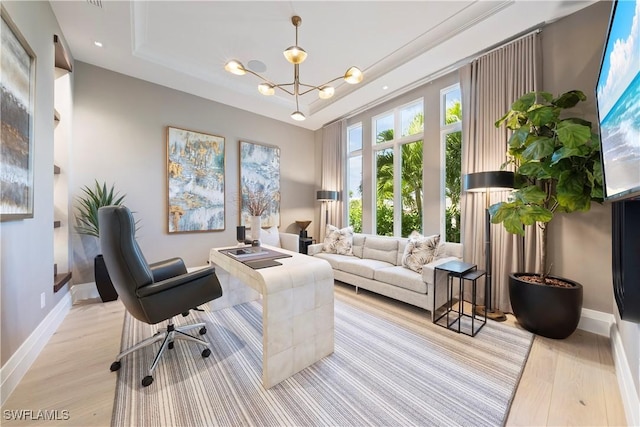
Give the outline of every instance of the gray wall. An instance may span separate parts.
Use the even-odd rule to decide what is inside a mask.
[[[636,389],[636,394],[640,397],[640,324],[620,321],[613,297],[611,247],[611,203],[593,204],[591,212],[560,215],[552,224],[550,242],[550,257],[554,260],[553,273],[575,280],[584,285],[584,307],[608,313],[614,313]],[[601,1],[546,27],[542,33],[542,47],[544,58],[543,89],[556,94],[573,89],[582,90],[589,99],[577,111],[580,115],[597,124],[595,100],[595,88],[612,2]]]
[[[53,34],[62,34],[48,2],[17,2],[3,1],[2,4],[36,55],[36,78],[34,124],[34,218],[0,223],[1,244],[0,261],[0,317],[1,321],[0,360],[3,366],[52,309],[68,291],[68,286],[53,294],[53,225],[54,216],[53,199],[54,91],[54,59]],[[45,308],[40,308],[40,294],[45,293]]]
[[[610,2],[599,2],[572,15],[549,25],[542,31],[543,73],[543,89],[554,94],[576,89],[583,91],[589,99],[572,110],[572,114],[592,121],[597,132],[597,121],[595,101],[595,89],[611,4]],[[578,281],[584,285],[584,307],[612,314],[613,300],[611,262],[611,209],[609,204],[598,205],[594,203],[590,212],[585,213],[561,214],[550,224],[550,255],[553,262],[552,273]]]
[[[117,73],[77,61],[75,72],[75,87],[72,160],[72,177],[71,196],[77,198],[83,185],[92,185],[95,179],[115,184],[117,190],[126,195],[125,202],[133,211],[141,226],[137,235],[141,248],[149,262],[181,255],[188,266],[205,265],[211,247],[237,244],[235,228],[238,224],[238,141],[242,140],[279,146],[281,150],[281,230],[298,233],[294,220],[315,219],[315,190],[314,133],[308,130]],[[172,126],[221,136],[225,138],[225,161],[226,227],[225,231],[172,234],[167,233],[166,126]],[[74,283],[93,282],[93,258],[98,252],[97,239],[75,234],[72,239],[75,265]]]

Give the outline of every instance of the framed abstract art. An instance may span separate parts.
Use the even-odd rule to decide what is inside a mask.
[[[167,156],[168,202],[167,221],[169,233],[220,231],[225,229],[225,139],[219,136],[167,126]]]
[[[239,146],[240,200],[241,202],[239,224],[250,228],[250,217],[256,214],[261,217],[261,227],[280,226],[280,147],[243,141],[240,141]]]
[[[1,44],[0,42],[1,78],[0,151],[0,221],[6,221],[33,218],[34,182],[34,132],[33,134],[36,56],[9,16],[4,8],[0,8],[1,21],[0,26]]]

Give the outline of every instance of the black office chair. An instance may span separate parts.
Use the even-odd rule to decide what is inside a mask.
[[[162,344],[142,382],[143,387],[149,386],[153,381],[153,372],[166,348],[173,349],[175,338],[196,342],[206,347],[202,352],[202,357],[208,357],[211,352],[207,342],[185,332],[199,327],[200,336],[206,333],[205,322],[176,327],[172,318],[178,314],[188,315],[189,310],[196,308],[200,305],[222,296],[222,290],[213,267],[211,267],[188,273],[182,259],[174,258],[152,264],[147,263],[135,239],[135,222],[131,212],[126,206],[107,206],[99,209],[98,213],[101,249],[108,272],[115,288],[127,311],[138,320],[150,324],[168,321],[167,327],[159,330],[155,335],[140,342],[119,354],[111,366],[111,371],[117,371],[121,366],[120,360],[128,354],[162,340]]]

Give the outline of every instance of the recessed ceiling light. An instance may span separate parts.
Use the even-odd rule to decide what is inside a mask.
[[[382,87],[382,90],[387,90],[388,88],[388,86],[386,85]]]
[[[98,47],[103,47],[103,44],[102,43],[98,41],[94,41],[94,45]]]

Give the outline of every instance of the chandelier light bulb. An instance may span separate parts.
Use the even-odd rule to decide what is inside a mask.
[[[283,53],[285,57],[290,63],[295,64],[299,64],[303,62],[307,58],[307,54],[305,50],[298,46],[291,46],[286,49]]]
[[[258,85],[258,90],[261,94],[266,96],[270,96],[275,94],[275,86],[271,84],[267,83],[262,83]]]
[[[331,98],[334,94],[335,93],[335,89],[331,86],[323,86],[319,88],[319,92],[318,94],[319,98],[323,99],[327,99]]]
[[[236,60],[230,60],[224,66],[225,70],[233,74],[238,75],[242,75],[246,74],[246,70],[242,63]]]
[[[297,121],[304,121],[306,118],[303,113],[299,111],[296,111],[291,114],[291,118]]]
[[[354,66],[347,70],[344,76],[344,79],[347,83],[352,84],[356,84],[360,83],[363,79],[363,75],[362,71],[358,68]]]

